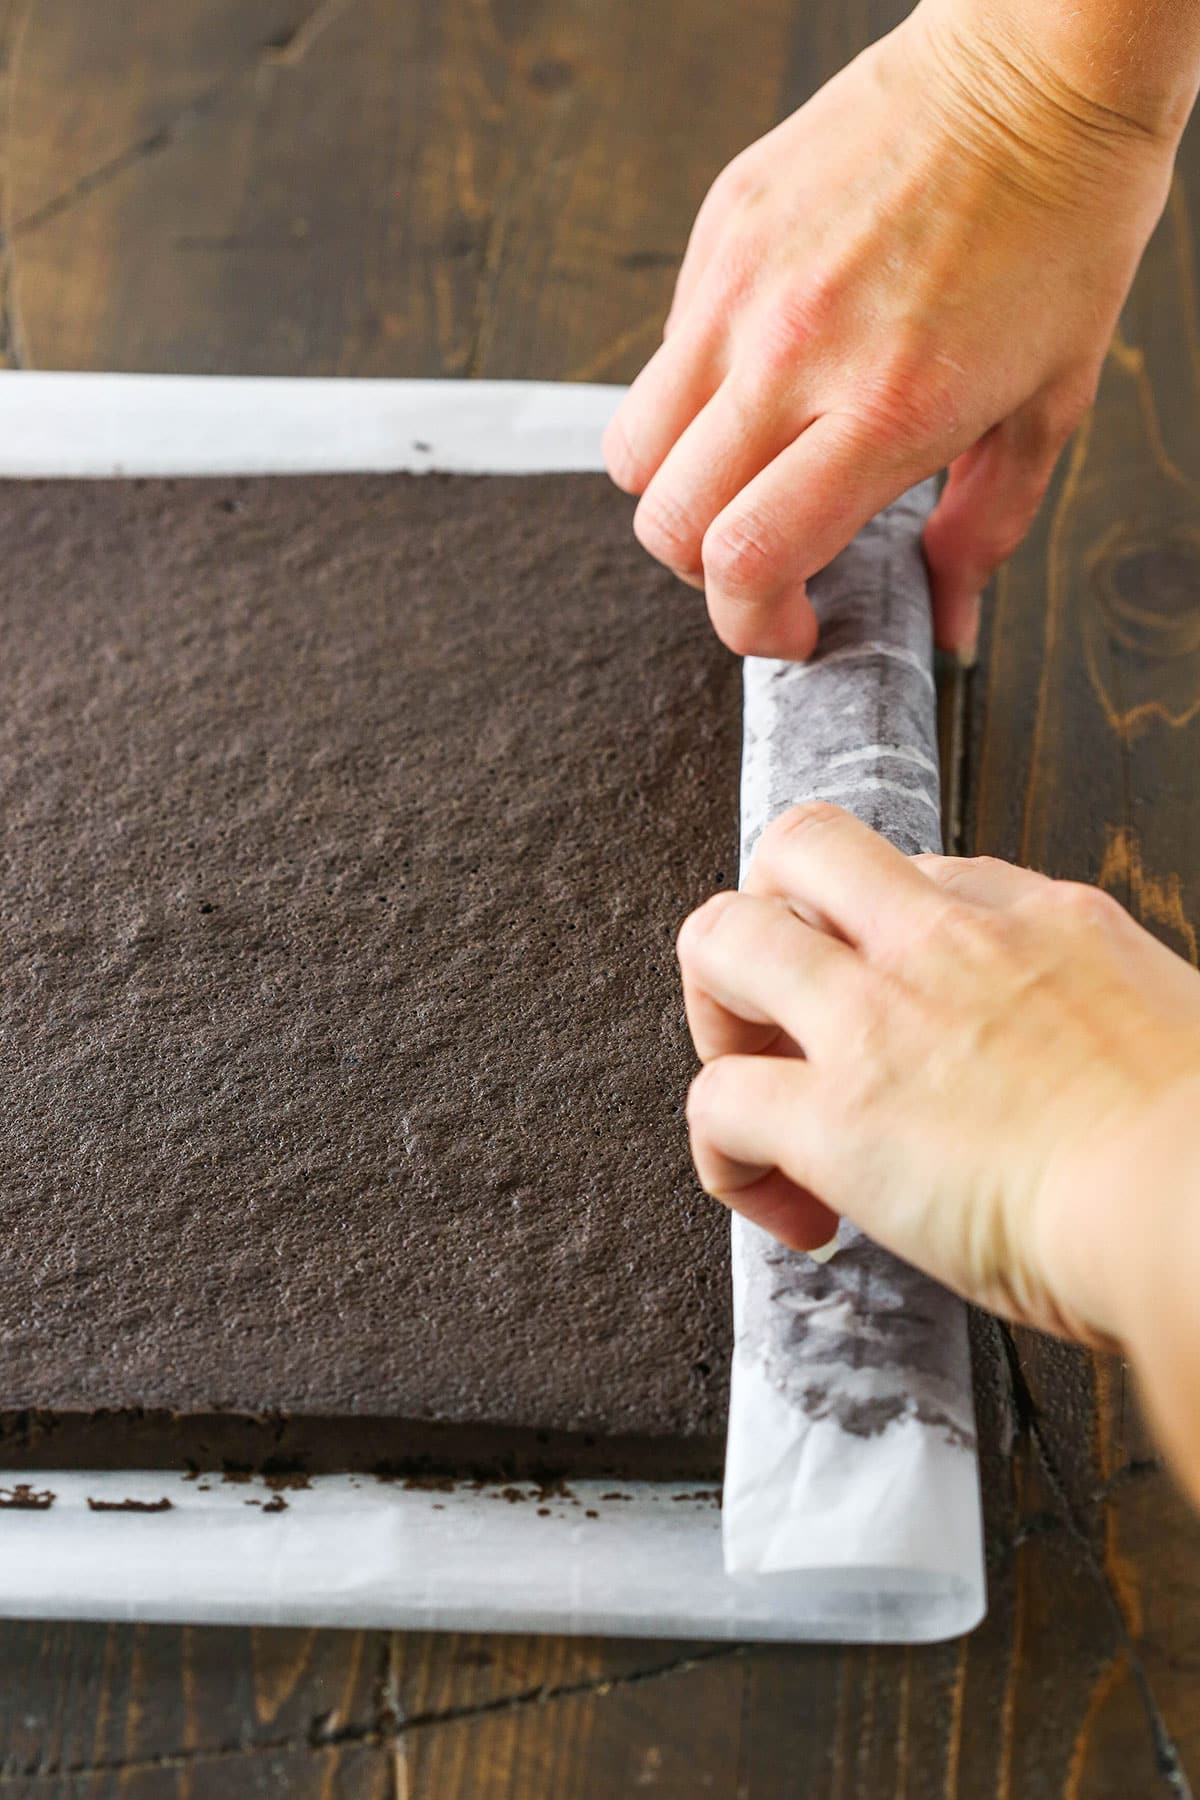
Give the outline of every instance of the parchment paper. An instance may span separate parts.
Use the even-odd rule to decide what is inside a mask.
[[[950,1574],[983,1584],[977,1466],[965,1309],[955,1297],[842,1222],[834,1259],[821,1263],[785,1248],[736,1216],[733,1223],[735,1346],[724,1502],[724,1554],[730,1571],[769,1571],[840,1566],[852,1534],[856,1552],[890,1566]],[[742,875],[765,825],[796,801],[825,798],[850,810],[909,854],[942,848],[929,597],[919,535],[935,494],[929,483],[909,493],[871,524],[810,587],[821,630],[817,656],[804,666],[747,658],[744,671]]]
[[[782,1292],[781,1318],[797,1319],[796,1294],[812,1312],[811,1273],[774,1270],[767,1246],[735,1240],[735,1311],[739,1334],[726,1490],[736,1511],[723,1561],[720,1516],[713,1497],[668,1484],[576,1483],[568,1496],[460,1485],[441,1493],[351,1477],[322,1477],[280,1497],[260,1482],[191,1481],[176,1474],[0,1473],[0,1615],[607,1632],[693,1636],[924,1641],[955,1634],[977,1623],[983,1611],[982,1547],[967,1415],[952,1411],[965,1390],[950,1355],[946,1418],[967,1421],[960,1441],[906,1413],[884,1429],[857,1433],[816,1409],[797,1406],[795,1386],[783,1373],[793,1352],[764,1295]],[[620,389],[557,385],[0,373],[0,476],[112,476],[446,469],[478,473],[600,469],[599,433],[620,398]],[[789,678],[771,686],[771,665],[747,665],[747,771],[742,800],[762,809],[797,799],[791,766],[776,761],[791,734],[780,733]],[[824,1379],[839,1406],[852,1389],[836,1378],[840,1366],[880,1386],[853,1334],[866,1324],[869,1338],[889,1309],[842,1300],[849,1335],[843,1356],[828,1337]],[[953,1347],[961,1342],[961,1313],[945,1299],[924,1300],[931,1312],[928,1341]],[[876,1297],[912,1298],[903,1277],[863,1277]],[[171,1501],[159,1511],[95,1510],[107,1503]],[[888,763],[877,778],[907,784],[910,766]],[[864,746],[828,721],[839,750]],[[880,1343],[903,1342],[905,1331],[893,1319]],[[914,625],[927,682],[927,644]],[[13,1503],[29,1489],[42,1503]]]

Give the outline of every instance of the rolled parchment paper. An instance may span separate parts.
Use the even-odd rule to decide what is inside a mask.
[[[836,1255],[826,1263],[786,1249],[755,1226],[735,1216],[732,1229],[735,1336],[723,1519],[724,1561],[729,1572],[824,1571],[868,1594],[873,1570],[892,1606],[936,1583],[982,1587],[982,1538],[965,1308],[958,1299],[842,1222]],[[764,826],[796,802],[823,798],[848,809],[907,853],[941,849],[940,808],[929,594],[919,535],[935,495],[933,482],[910,491],[868,526],[809,589],[820,624],[819,652],[805,665],[746,659],[741,839],[742,879]]]

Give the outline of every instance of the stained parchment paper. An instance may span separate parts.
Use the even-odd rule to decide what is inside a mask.
[[[733,1219],[735,1347],[724,1503],[724,1554],[730,1571],[780,1571],[842,1564],[852,1534],[855,1555],[906,1568],[958,1573],[982,1584],[977,1463],[965,1309],[955,1297],[842,1222],[834,1258],[822,1262],[783,1248],[752,1224]],[[927,482],[875,519],[810,587],[821,630],[817,655],[805,666],[752,658],[745,661],[741,844],[743,880],[764,826],[795,802],[823,798],[848,809],[909,854],[942,848],[929,596],[919,536],[935,493]]]
[[[983,1613],[982,1558],[969,1417],[954,1348],[961,1343],[961,1312],[939,1292],[910,1289],[904,1273],[850,1242],[835,1264],[838,1297],[821,1311],[810,1267],[773,1266],[773,1250],[738,1233],[734,1241],[738,1335],[728,1478],[726,1557],[716,1496],[669,1483],[576,1483],[567,1495],[459,1484],[443,1492],[344,1476],[319,1477],[298,1491],[149,1472],[0,1473],[0,1615],[593,1632],[656,1636],[927,1641],[970,1629]],[[0,373],[0,476],[81,477],[425,470],[486,473],[600,469],[599,438],[621,390],[580,385],[92,375]],[[806,711],[812,738],[781,728],[802,682],[824,681],[819,669],[774,679],[771,665],[748,664],[745,805],[749,824],[802,794],[791,756],[802,741],[831,776],[876,805],[895,786],[923,786],[911,848],[931,829],[937,774],[901,757],[869,769],[867,757],[830,766],[829,758],[887,736],[847,718],[844,730],[820,700]],[[905,1375],[887,1386],[886,1369],[915,1369],[919,1342],[950,1358],[917,1410],[943,1404],[948,1425],[930,1428],[906,1402]],[[896,654],[925,670],[906,748],[935,756],[929,740],[928,631],[915,613]],[[829,636],[822,669],[851,668],[854,641]],[[838,700],[877,692],[865,662]],[[800,1385],[787,1371],[805,1336],[805,1309],[810,1326]],[[868,1430],[846,1424],[857,1382]],[[911,560],[915,516],[895,526]],[[899,1318],[917,1296],[929,1324]],[[870,613],[870,574],[862,570],[862,607]],[[886,1427],[878,1408],[904,1400]],[[864,1271],[852,1296],[844,1291],[856,1265]],[[825,1330],[841,1306],[845,1330]]]

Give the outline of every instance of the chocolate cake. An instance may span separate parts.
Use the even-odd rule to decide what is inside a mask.
[[[6,1466],[201,1461],[492,1472],[710,1473],[720,1464],[730,1345],[727,1218],[695,1185],[682,1115],[691,1061],[672,950],[680,918],[736,872],[741,673],[710,631],[701,601],[646,559],[631,537],[629,503],[598,476],[353,478],[0,483],[4,659],[0,660],[0,1398]]]

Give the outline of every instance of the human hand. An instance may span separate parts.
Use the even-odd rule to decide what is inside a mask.
[[[694,1158],[704,1187],[794,1248],[826,1243],[843,1212],[885,1246],[985,1308],[1096,1345],[1120,1344],[1144,1362],[1173,1370],[1175,1384],[1153,1383],[1152,1402],[1193,1461],[1200,1493],[1200,1320],[1193,1295],[1200,1272],[1200,974],[1149,935],[1105,893],[986,859],[906,858],[865,826],[828,804],[789,811],[762,835],[743,893],[717,895],[685,922],[678,944],[689,1023],[703,1067],[687,1105]],[[1180,1368],[1193,1386],[1179,1400]]]
[[[716,631],[734,651],[803,659],[815,647],[816,625],[804,585],[877,512],[909,486],[949,464],[951,478],[925,532],[939,643],[965,654],[974,649],[981,587],[1026,533],[1063,445],[1090,402],[1120,307],[1168,191],[1174,148],[1187,106],[1154,107],[1131,74],[1132,23],[1120,40],[1122,92],[1133,96],[1128,117],[1088,78],[1101,64],[1095,23],[1076,67],[1043,16],[1006,29],[1006,8],[960,0],[923,0],[905,24],[855,60],[798,112],[738,157],[715,182],[696,219],[662,345],[632,386],[605,435],[606,464],[617,485],[641,496],[634,529],[648,551],[705,592]],[[1083,20],[1095,0],[1068,9]]]

